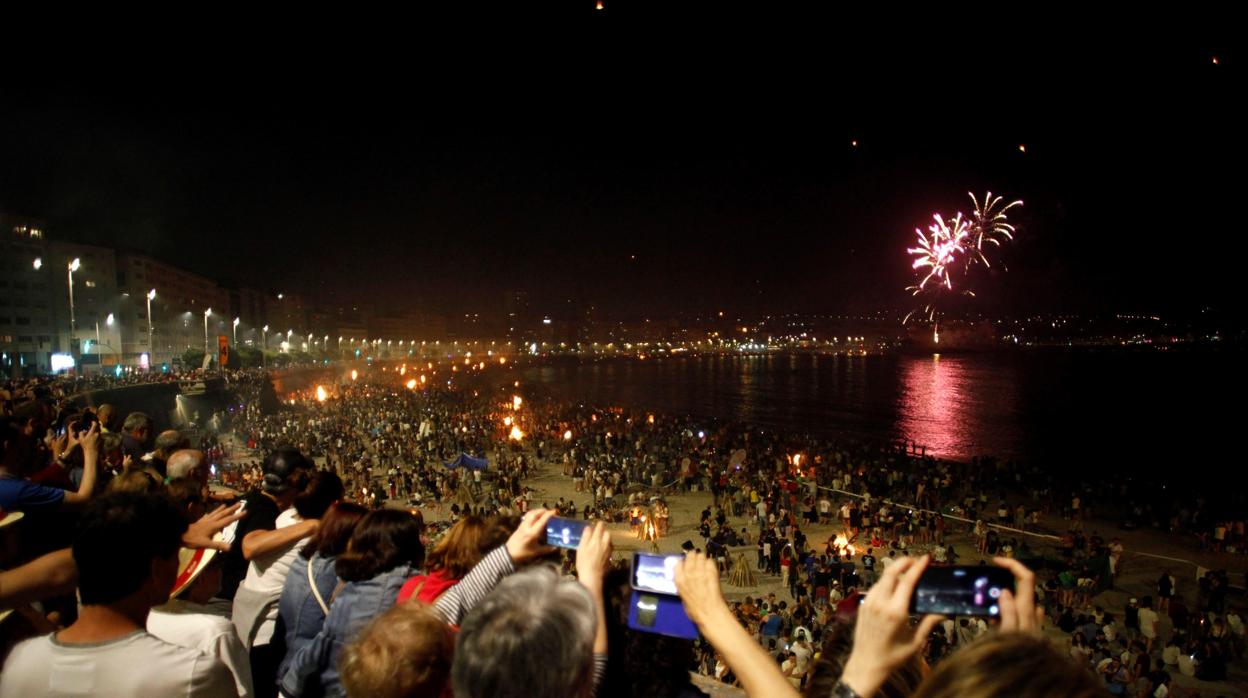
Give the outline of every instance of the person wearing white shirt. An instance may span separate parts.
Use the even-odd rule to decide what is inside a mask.
[[[239,698],[251,698],[253,691],[249,657],[229,618],[217,614],[208,602],[220,591],[222,572],[220,561],[212,550],[194,550],[183,548],[179,554],[179,574],[169,601],[152,609],[147,621],[148,632],[166,642],[198,651],[221,660],[232,672]]]
[[[321,517],[332,503],[342,497],[344,489],[341,479],[330,471],[314,471],[299,490],[287,494],[294,505],[277,515],[274,530],[250,532],[244,542],[252,551],[246,575],[235,593],[232,620],[239,638],[248,649],[252,668],[253,685],[259,698],[276,695],[276,668],[281,659],[279,647],[272,643],[279,609],[278,604],[288,575],[301,548],[316,531]]]
[[[187,530],[184,514],[172,501],[161,495],[121,492],[94,499],[82,514],[72,550],[78,573],[78,591],[82,606],[76,621],[62,631],[24,641],[13,649],[0,673],[0,698],[114,696],[157,696],[212,697],[236,695],[235,681],[226,666],[217,658],[163,641],[144,629],[151,607],[167,600],[176,580],[183,532]]]
[[[1142,598],[1140,611],[1138,615],[1141,633],[1145,640],[1146,644],[1146,651],[1151,653],[1153,645],[1157,638],[1159,629],[1159,622],[1160,618],[1156,611],[1152,610],[1152,599],[1149,595]]]

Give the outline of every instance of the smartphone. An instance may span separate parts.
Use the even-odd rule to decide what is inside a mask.
[[[551,546],[570,549],[578,548],[584,530],[588,522],[579,520],[556,517],[551,517],[546,526],[547,538],[546,543]]]
[[[932,614],[974,616],[1000,616],[999,601],[1002,591],[1014,591],[1014,577],[1010,571],[997,566],[941,566],[927,568],[920,578],[911,601],[911,612],[917,614]]]
[[[229,543],[233,543],[236,537],[238,525],[241,520],[232,522],[223,529],[221,535],[223,540]],[[242,513],[246,511],[247,507],[247,500],[241,500],[239,508],[236,513]]]
[[[663,555],[643,553],[635,553],[633,557],[631,585],[634,589],[656,593],[674,595],[678,594],[674,579],[675,568],[683,558],[683,555]]]

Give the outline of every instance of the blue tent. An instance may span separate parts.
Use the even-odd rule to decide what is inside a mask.
[[[483,458],[476,458],[462,453],[454,460],[443,465],[448,468],[455,468],[460,467],[475,470],[485,470],[488,465],[488,461]]]

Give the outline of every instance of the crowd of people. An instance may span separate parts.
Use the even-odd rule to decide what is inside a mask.
[[[523,402],[509,390],[465,387],[413,390],[381,372],[369,372],[277,411],[261,410],[254,381],[235,380],[241,406],[227,419],[229,432],[191,444],[179,431],[153,433],[152,419],[111,409],[59,410],[56,400],[34,399],[21,416],[1,417],[0,546],[0,636],[5,656],[0,695],[164,694],[266,696],[697,695],[689,670],[739,685],[750,695],[1101,695],[1168,695],[1171,671],[1217,680],[1244,648],[1242,616],[1227,599],[1225,574],[1206,574],[1189,609],[1173,577],[1158,581],[1158,594],[1113,614],[1093,606],[1096,590],[1111,585],[1121,544],[1081,527],[1094,496],[1065,503],[1038,473],[996,463],[946,464],[895,446],[838,442],[536,399]],[[687,491],[706,491],[712,499],[694,528],[702,542],[676,567],[676,588],[702,639],[691,642],[628,628],[629,560],[614,560],[606,522],[638,523]],[[1015,592],[1001,598],[999,619],[911,617],[909,603],[919,576],[929,564],[980,560],[1005,567],[1015,578]],[[750,566],[781,579],[781,592],[728,603],[720,590],[745,545],[758,552]],[[1055,558],[1045,561],[1022,534],[1052,509],[1069,524]],[[546,523],[555,512],[591,522],[577,551],[560,552],[545,545]],[[543,463],[571,478],[577,500],[546,502],[525,484]],[[1071,635],[1065,648],[1040,634],[1045,623]],[[450,513],[445,526],[428,526],[420,510]],[[824,542],[807,538],[816,525],[839,531]],[[460,455],[485,458],[489,472],[465,466]],[[972,541],[955,551],[954,533]]]

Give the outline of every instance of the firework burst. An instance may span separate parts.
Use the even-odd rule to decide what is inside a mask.
[[[973,192],[967,192],[975,206],[971,217],[970,236],[973,245],[968,242],[967,250],[973,252],[973,256],[968,256],[967,265],[978,262],[987,267],[991,266],[984,250],[985,243],[998,247],[1006,240],[1012,240],[1016,230],[1015,226],[1007,221],[1007,212],[1012,208],[1023,205],[1022,201],[1018,200],[1002,205],[1003,197],[999,196],[994,197],[990,191],[986,193],[981,204]]]
[[[946,294],[954,292],[974,297],[974,293],[966,283],[971,267],[977,263],[990,267],[987,251],[1013,239],[1017,228],[1007,220],[1007,211],[1024,203],[1020,200],[1004,204],[1003,197],[988,192],[981,201],[972,193],[968,193],[974,205],[972,216],[966,217],[959,211],[947,221],[939,214],[933,214],[933,222],[926,231],[916,228],[917,244],[906,251],[913,256],[912,269],[918,273],[916,284],[907,288],[915,297],[923,296],[923,304],[909,313],[902,322],[906,322],[919,313],[934,325],[933,341],[939,342],[937,327],[938,303]],[[958,271],[962,272],[956,290],[953,275]]]
[[[969,223],[959,211],[948,223],[939,213],[933,216],[934,223],[929,226],[927,233],[916,228],[917,246],[907,249],[909,253],[916,256],[911,267],[916,270],[927,269],[926,273],[916,285],[908,289],[916,295],[926,289],[930,281],[952,290],[952,279],[949,273],[951,266],[965,250],[965,245],[971,234]]]

